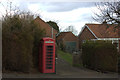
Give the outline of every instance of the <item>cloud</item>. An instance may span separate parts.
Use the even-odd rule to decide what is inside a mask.
[[[75,26],[73,27],[78,31],[77,35],[79,33],[81,29],[86,23],[91,23],[95,21],[92,19],[92,13],[93,15],[92,11],[93,9],[97,11],[96,7],[88,7],[86,8],[81,8],[75,9],[71,11],[61,12],[53,12],[41,11],[37,13],[40,13],[42,19],[46,21],[52,20],[53,21],[57,21],[57,22],[59,26],[62,31],[67,27],[71,25]]]
[[[15,5],[16,5],[21,9],[27,11],[25,10],[29,10],[35,14],[39,14],[44,21],[48,21],[51,20],[57,22],[61,30],[63,30],[67,27],[71,25],[75,26],[73,27],[78,31],[77,35],[79,33],[81,29],[85,24],[86,23],[95,22],[92,19],[92,10],[93,10],[97,11],[95,6],[94,3],[90,2],[29,2],[29,0],[28,1],[26,0],[27,1],[23,0],[12,0]],[[0,9],[2,10],[1,6]]]
[[[11,8],[14,9],[16,7],[20,9],[22,11],[28,11],[28,5],[29,3],[28,2],[24,0],[25,1],[21,0],[4,0],[3,2],[2,0],[0,6],[8,10],[10,9],[10,2],[11,4]]]
[[[28,11],[29,9],[28,8],[28,4],[30,4],[26,2],[28,1],[20,1],[19,6],[20,9]]]
[[[48,2],[50,3],[41,2],[37,3],[33,2],[35,3],[30,3],[32,6],[34,4],[39,5],[40,8],[41,6],[45,8],[43,9],[49,12],[62,12],[69,11],[80,8],[84,8],[96,6],[94,4],[96,3],[92,2]]]

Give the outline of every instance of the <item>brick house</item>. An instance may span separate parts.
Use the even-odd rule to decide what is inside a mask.
[[[118,34],[119,30],[117,26],[115,29],[114,27],[118,25],[112,25],[108,24],[110,25],[106,24],[85,24],[85,25],[82,29],[78,36],[79,45],[79,49],[81,49],[81,47],[82,43],[86,40],[111,40],[112,42],[112,43],[116,44],[117,47],[120,52],[120,36]]]
[[[42,30],[45,30],[46,33],[45,37],[49,37],[55,39],[56,39],[56,34],[58,33],[57,30],[56,30],[44,21],[38,16],[35,20],[35,24],[36,22],[38,26],[39,25]]]
[[[64,47],[65,51],[72,53],[73,52],[77,50],[78,48],[77,47],[78,43],[77,45],[78,40],[77,42],[78,38],[71,32],[63,32],[59,33],[59,34],[56,39],[57,41],[58,46],[60,47],[62,45]]]

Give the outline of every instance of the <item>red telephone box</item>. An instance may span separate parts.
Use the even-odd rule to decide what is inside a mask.
[[[43,40],[42,38],[40,42],[39,53],[39,69],[41,73],[55,73],[55,40],[54,40],[51,38],[43,38]]]

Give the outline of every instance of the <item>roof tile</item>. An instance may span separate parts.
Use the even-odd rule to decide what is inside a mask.
[[[110,25],[110,24],[86,24],[91,30],[98,38],[120,38],[120,36],[118,35],[118,31],[119,29],[118,29],[119,26],[118,27],[116,27],[117,25],[114,24],[114,25]],[[115,27],[116,27],[116,28]]]

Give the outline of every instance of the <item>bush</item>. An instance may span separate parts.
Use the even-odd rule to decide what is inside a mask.
[[[21,14],[25,16],[23,17],[19,14],[17,14],[12,16],[7,16],[3,19],[2,26],[2,52],[3,50],[2,55],[2,65],[3,69],[11,70],[16,71],[26,72],[30,72],[31,68],[33,67],[35,62],[33,60],[35,56],[32,54],[38,54],[38,45],[35,45],[39,43],[39,41],[42,37],[44,33],[44,31],[43,31],[34,23],[34,19],[30,17],[32,16],[31,15]],[[27,19],[26,17],[27,15]]]
[[[118,74],[120,74],[120,53],[118,56]]]
[[[82,60],[83,64],[85,67],[97,70],[100,70],[104,72],[105,71],[116,71],[117,69],[117,48],[113,45],[111,41],[85,41],[87,42],[83,43],[82,48],[82,53],[83,51],[82,56]]]
[[[62,43],[60,43],[60,46],[59,46],[62,51],[66,52],[66,49],[65,51],[66,46]]]
[[[35,29],[34,36],[34,40],[33,44],[34,42],[33,51],[33,55],[32,53],[33,59],[33,63],[35,68],[38,68],[39,60],[39,43],[41,39],[41,37],[42,39],[45,34],[45,30],[41,30],[40,27],[40,26],[35,25],[38,27],[35,27],[34,31]]]

